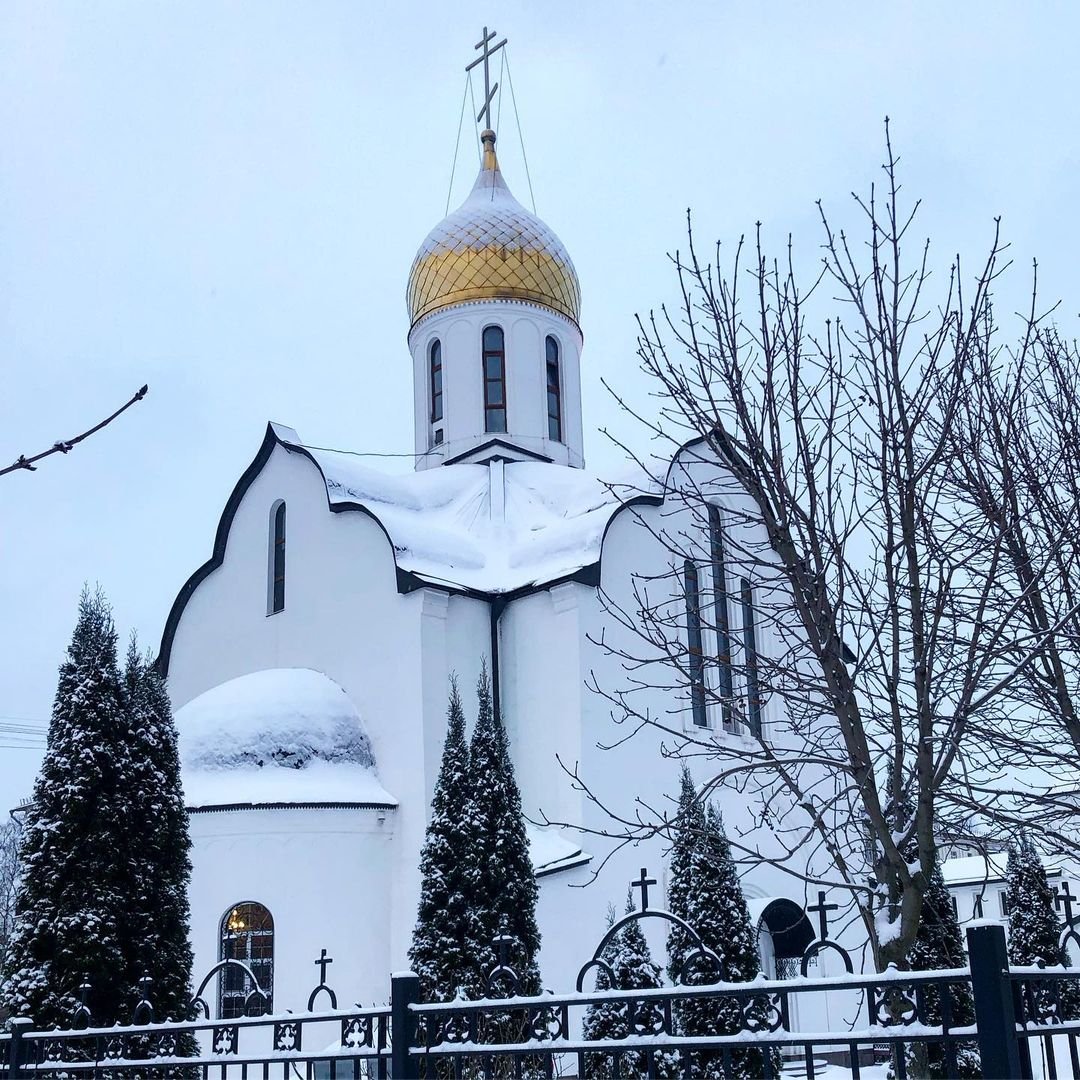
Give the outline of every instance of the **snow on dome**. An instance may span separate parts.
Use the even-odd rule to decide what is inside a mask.
[[[500,172],[494,148],[495,132],[485,131],[483,164],[470,195],[459,208],[440,222],[429,234],[418,251],[410,271],[407,298],[411,324],[428,314],[451,304],[480,299],[506,298],[530,301],[552,309],[577,323],[580,315],[580,289],[577,275],[566,249],[552,230],[541,220],[523,207],[511,194]]]
[[[192,806],[274,802],[356,802],[396,805],[378,782],[372,748],[357,711],[343,689],[328,677],[311,669],[269,669],[238,677],[206,691],[175,712],[186,801]]]

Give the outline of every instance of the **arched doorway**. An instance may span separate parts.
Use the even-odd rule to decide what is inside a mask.
[[[783,979],[795,977],[799,974],[801,959],[806,948],[816,937],[804,910],[791,899],[774,897],[749,901],[750,914],[757,919],[762,969],[767,978]]]

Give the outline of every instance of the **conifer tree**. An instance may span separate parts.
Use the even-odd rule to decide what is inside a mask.
[[[465,734],[465,719],[456,679],[451,679],[447,731],[421,861],[421,899],[409,957],[413,970],[418,976],[425,1001],[444,1001],[452,999],[460,985],[475,989],[469,934],[470,920],[475,899],[470,893],[468,863],[477,857],[477,833],[470,773],[469,750]]]
[[[506,933],[514,940],[506,960],[519,976],[519,994],[537,994],[541,990],[537,960],[541,940],[535,912],[538,893],[520,798],[504,726],[493,714],[490,682],[485,664],[478,683],[478,717],[470,747],[473,810],[477,828],[476,858],[468,863],[468,893],[472,902],[469,939],[471,955],[474,959],[474,983],[467,988],[471,994],[487,994],[487,976],[499,960],[492,941]]]
[[[640,923],[633,920],[616,935],[605,949],[602,957],[612,969],[613,979],[604,968],[597,968],[596,990],[629,990],[658,988],[663,985],[660,966],[654,962]],[[589,1006],[584,1020],[583,1037],[589,1041],[627,1038],[631,1031],[626,1004],[606,1000]],[[648,1058],[643,1051],[628,1051],[618,1056],[619,1075],[624,1078],[643,1077],[678,1077],[682,1075],[677,1054],[669,1051],[657,1051],[653,1056],[650,1071]],[[587,1055],[585,1076],[590,1079],[615,1076],[615,1054],[596,1053]],[[632,895],[628,892],[625,911],[628,915],[635,910]],[[609,908],[608,930],[615,924],[615,908]],[[650,1008],[646,1003],[639,1003],[634,1007],[640,1011]]]
[[[756,928],[752,924],[720,815],[714,806],[702,807],[688,771],[684,765],[669,877],[668,907],[687,922],[699,935],[703,944],[720,958],[720,972],[701,966],[684,966],[694,947],[688,933],[675,926],[668,936],[669,972],[674,982],[682,972],[688,984],[717,981],[750,981],[760,973]],[[675,1011],[680,1035],[733,1035],[745,1030],[743,1005],[734,998],[684,999]],[[756,1047],[732,1051],[730,1069],[725,1072],[722,1050],[692,1053],[693,1073],[707,1078],[756,1077],[764,1074],[763,1052]],[[764,1016],[765,1001],[750,1004]],[[774,1072],[779,1068],[778,1056],[774,1056]]]
[[[1049,885],[1046,873],[1034,844],[1026,834],[1022,833],[1017,844],[1009,848],[1006,873],[1009,937],[1008,949],[1010,964],[1070,967],[1068,951],[1060,942],[1065,925],[1056,912],[1054,891]],[[1060,1000],[1058,1004],[1061,1017],[1070,1019],[1080,1015],[1080,998],[1071,979],[1053,984],[1059,988]]]
[[[177,734],[164,681],[149,660],[140,656],[133,638],[128,651],[124,679],[130,722],[130,771],[125,780],[130,821],[127,833],[133,877],[125,922],[129,979],[134,976],[128,999],[132,1011],[140,996],[136,980],[146,975],[152,980],[149,995],[157,1020],[184,1018],[192,994],[189,891],[191,870],[188,818],[182,789]]]
[[[133,867],[126,830],[131,819],[127,780],[132,771],[129,722],[117,660],[116,635],[111,613],[101,593],[83,592],[75,631],[60,672],[44,761],[35,784],[33,802],[27,810],[21,852],[23,873],[16,901],[16,924],[8,955],[2,1001],[13,1015],[29,1017],[38,1028],[68,1025],[79,1003],[78,988],[86,980],[92,985],[89,1004],[96,1021],[105,1024],[125,1019],[131,976],[126,938]]]
[[[914,971],[924,971],[963,968],[967,966],[967,957],[957,917],[939,865],[935,862],[934,868],[923,896],[923,905],[916,938],[908,953],[909,968]],[[910,1074],[931,1077],[947,1076],[948,1062],[942,1045],[933,1043],[911,1043],[907,1051]],[[969,983],[960,982],[950,984],[951,1027],[974,1025],[974,1003]],[[958,1076],[963,1077],[982,1076],[977,1045],[964,1043],[958,1045],[956,1053]],[[940,991],[929,985],[925,991],[926,1022],[932,1025],[941,1024],[942,1015]]]

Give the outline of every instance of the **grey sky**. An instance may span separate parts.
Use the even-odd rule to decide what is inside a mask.
[[[10,0],[0,7],[0,348],[0,458],[4,463],[82,429],[149,381],[151,395],[120,422],[69,456],[0,481],[0,717],[46,718],[82,582],[101,582],[122,627],[156,649],[166,612],[185,577],[208,556],[220,510],[272,418],[291,425],[315,445],[387,452],[411,450],[411,392],[404,287],[414,249],[444,212],[466,64],[484,21],[510,37],[510,58],[538,211],[566,243],[582,280],[587,461],[602,475],[619,457],[594,430],[606,424],[634,438],[599,383],[603,377],[641,401],[633,315],[674,296],[666,252],[683,242],[684,209],[694,207],[700,237],[733,242],[759,218],[778,247],[790,229],[810,254],[817,243],[816,197],[850,221],[850,193],[877,175],[886,112],[903,157],[906,191],[925,200],[918,235],[931,235],[943,274],[954,251],[981,257],[999,213],[1017,265],[1008,297],[1019,303],[1030,258],[1038,254],[1045,299],[1066,299],[1058,320],[1072,336],[1080,303],[1076,59],[1080,20],[1075,4],[949,4],[505,3],[68,3]],[[0,748],[0,805],[28,793],[38,754]],[[526,203],[528,190],[508,100],[502,110],[500,157],[511,189]],[[474,143],[463,138],[453,201],[461,200],[475,172]]]

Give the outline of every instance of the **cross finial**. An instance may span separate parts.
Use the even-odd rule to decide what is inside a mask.
[[[484,79],[484,102],[477,116],[477,123],[484,119],[486,128],[492,128],[490,106],[494,95],[498,88],[498,82],[492,85],[490,81],[490,58],[506,45],[508,39],[504,38],[493,47],[489,49],[489,44],[496,36],[496,32],[484,26],[481,41],[475,45],[475,50],[483,49],[482,55],[466,66],[466,72],[470,71],[479,64],[483,63]]]
[[[492,940],[498,952],[498,962],[501,967],[507,966],[509,948],[515,944],[517,939],[509,933],[509,922],[507,916],[503,915],[500,919],[499,934]]]
[[[333,959],[327,956],[327,950],[323,947],[319,958],[314,961],[315,965],[320,967],[320,985],[326,985],[326,969],[327,965],[333,963]]]
[[[649,886],[657,884],[657,880],[647,877],[647,868],[641,868],[639,879],[630,883],[632,888],[637,888],[641,890],[641,909],[644,913],[648,908],[648,892]]]
[[[1072,909],[1072,905],[1078,898],[1070,893],[1068,881],[1064,881],[1060,887],[1055,887],[1055,896],[1054,900],[1056,908],[1064,907],[1065,911],[1065,920],[1068,927],[1072,928],[1074,924]]]
[[[831,904],[826,904],[825,900],[826,894],[824,890],[818,890],[818,903],[807,908],[808,912],[817,912],[819,919],[820,939],[823,941],[828,938],[828,919],[827,912],[832,911],[839,910],[839,905],[835,903]]]

